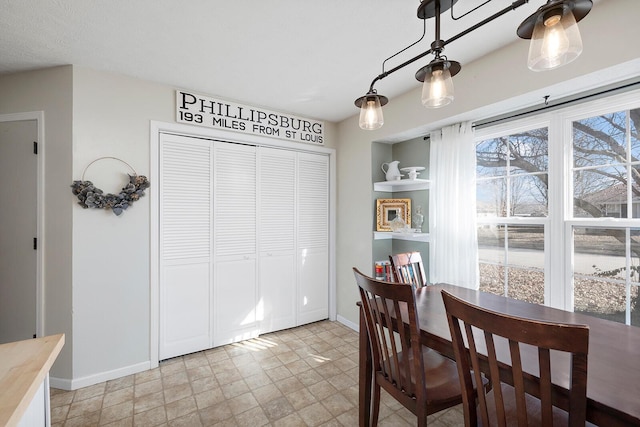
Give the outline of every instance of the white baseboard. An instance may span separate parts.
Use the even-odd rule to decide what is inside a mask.
[[[53,388],[64,390],[72,390],[71,385],[71,380],[67,379],[58,378],[50,376],[49,383],[50,387]]]
[[[74,390],[110,380],[145,371],[151,369],[151,363],[148,361],[110,371],[100,373],[80,378],[69,380],[69,379],[50,377],[50,387],[66,390]]]
[[[344,316],[337,315],[337,321],[350,328],[357,332],[359,331],[359,325],[343,317]]]

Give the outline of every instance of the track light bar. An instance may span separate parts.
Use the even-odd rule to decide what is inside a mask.
[[[416,72],[416,79],[423,82],[422,103],[427,107],[436,108],[449,104],[453,99],[453,84],[451,78],[461,70],[460,63],[446,59],[442,53],[445,46],[526,3],[530,0],[519,0],[452,37],[447,40],[440,40],[440,15],[452,7],[459,0],[423,0],[417,10],[417,15],[420,20],[435,17],[435,39],[430,48],[395,67],[378,75],[374,78],[366,95],[357,99],[354,104],[361,109],[359,125],[363,129],[372,130],[380,128],[384,122],[381,108],[389,101],[386,97],[377,94],[374,85],[380,80],[430,54],[434,54],[436,58]],[[582,51],[582,43],[576,23],[586,16],[592,8],[592,0],[550,0],[521,23],[517,30],[518,37],[531,40],[528,62],[528,67],[534,71],[550,70],[566,64],[577,58]]]

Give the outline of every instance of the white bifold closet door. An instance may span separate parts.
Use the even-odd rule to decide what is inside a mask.
[[[213,149],[209,141],[172,135],[163,134],[160,143],[160,226],[159,247],[160,265],[159,310],[160,314],[159,325],[159,356],[161,360],[211,347],[212,337],[211,283],[212,275],[212,191],[213,187],[212,164]]]
[[[214,250],[215,254],[214,305],[214,347],[258,336],[260,329],[258,314],[256,194],[256,147],[245,145],[214,141]]]
[[[263,333],[280,330],[296,326],[296,285],[297,281],[296,262],[296,217],[296,152],[271,148],[260,147],[258,153],[259,222],[259,258],[260,306],[261,329]]]
[[[328,318],[329,254],[329,157],[323,154],[210,140],[162,133],[160,140],[160,205],[159,268],[160,360],[254,337],[260,334],[288,328]]]
[[[298,153],[298,187],[297,191],[298,231],[297,247],[298,283],[297,323],[300,325],[328,318],[329,244],[329,156],[306,153]]]

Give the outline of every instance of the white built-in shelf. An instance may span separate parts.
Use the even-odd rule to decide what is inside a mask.
[[[393,239],[414,241],[425,242],[429,242],[429,233],[412,233],[390,232],[374,232],[374,240]]]
[[[374,183],[374,191],[389,192],[407,191],[424,190],[429,189],[431,182],[430,180],[422,179],[417,179],[413,180],[407,179],[402,179],[400,180],[377,182]]]

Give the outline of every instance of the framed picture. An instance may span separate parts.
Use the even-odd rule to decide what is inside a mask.
[[[376,207],[377,215],[377,231],[392,231],[390,227],[390,222],[399,216],[407,225],[411,226],[411,199],[377,199]]]

